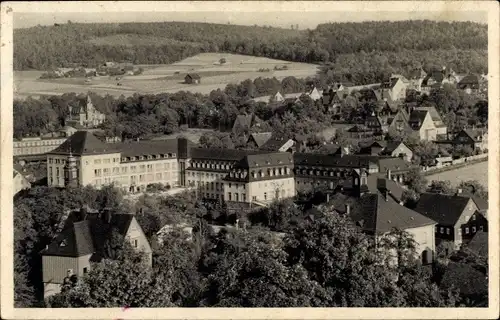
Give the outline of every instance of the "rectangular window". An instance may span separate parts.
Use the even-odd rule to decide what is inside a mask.
[[[110,159],[104,159],[103,162],[105,164],[109,164],[110,163]]]
[[[139,175],[139,182],[144,182],[145,178],[145,176],[143,175]]]
[[[476,228],[474,225],[472,228],[472,233],[475,233],[476,232]]]
[[[165,163],[164,166],[165,169],[168,170],[170,169],[170,163]]]
[[[146,168],[146,166],[144,165],[140,165],[140,172],[145,172]]]
[[[59,177],[60,175],[60,168],[57,167],[56,170],[56,176]]]
[[[152,172],[153,170],[153,166],[154,165],[151,164],[147,165],[147,170],[148,172]]]
[[[450,233],[450,228],[446,228],[446,234],[449,235]]]
[[[469,220],[469,216],[467,214],[465,217],[465,222],[466,224]]]
[[[127,173],[127,167],[122,167],[121,170],[122,173]]]
[[[99,159],[95,159],[94,162],[94,164],[101,164],[101,160]]]
[[[231,192],[229,192],[228,195],[228,200],[231,201],[232,201],[231,196]]]
[[[246,194],[244,193],[242,193],[242,202],[246,202]]]
[[[256,196],[252,196],[252,201],[256,201],[257,199],[257,197]]]
[[[239,200],[239,194],[237,193],[235,193],[235,201],[238,202]]]
[[[137,248],[138,246],[138,240],[135,239],[134,242],[134,247]]]
[[[264,200],[267,200],[267,194],[265,191],[264,196]]]
[[[467,226],[465,229],[465,234],[469,234],[469,229]]]
[[[130,167],[131,171],[132,172],[136,172],[136,168],[137,170],[136,166],[132,166]]]
[[[162,180],[162,173],[156,173],[156,179],[158,180]]]
[[[53,168],[51,167],[49,167],[49,176],[52,176],[53,174]]]
[[[84,267],[83,270],[83,274],[86,274],[88,272],[88,268],[86,267]]]
[[[484,231],[484,227],[482,225],[479,227],[480,231]]]
[[[114,168],[113,169],[113,174],[119,174],[120,170],[120,168],[116,167]]]
[[[49,158],[49,164],[52,164],[53,163],[53,159],[51,158]]]
[[[440,229],[440,233],[443,234],[444,233],[444,229],[442,226]]]
[[[477,220],[476,219],[476,215],[473,215],[472,218],[473,221]]]
[[[109,176],[110,174],[110,169],[108,168],[104,168],[103,170],[104,176]]]

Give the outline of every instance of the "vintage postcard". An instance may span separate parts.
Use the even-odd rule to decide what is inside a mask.
[[[1,7],[1,318],[12,319],[497,319],[499,314],[499,4],[494,1],[182,1],[48,2],[2,2]]]

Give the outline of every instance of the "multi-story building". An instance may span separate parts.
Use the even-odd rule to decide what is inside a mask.
[[[437,129],[433,120],[428,110],[413,110],[410,114],[409,121],[409,125],[413,130],[415,136],[419,138],[419,140],[432,141],[436,140],[437,134]]]
[[[157,183],[173,186],[179,185],[179,174],[181,169],[180,165],[184,163],[178,156],[179,150],[183,151],[182,144],[190,144],[186,139],[153,141],[143,141],[124,143],[104,143],[88,131],[78,131],[60,146],[47,154],[47,177],[49,186],[63,187],[69,185],[91,185],[99,188],[104,185],[113,183],[118,187],[127,192],[144,191],[148,184]],[[69,171],[74,172],[75,178],[65,182],[65,176]]]
[[[13,156],[19,156],[36,155],[46,153],[54,150],[60,145],[66,141],[67,137],[62,136],[60,137],[49,138],[35,137],[28,137],[13,141]]]
[[[61,230],[50,244],[41,252],[44,289],[44,297],[58,293],[63,285],[73,276],[79,277],[85,275],[91,268],[91,262],[98,262],[106,255],[105,244],[115,230],[128,241],[134,249],[142,251],[147,256],[148,262],[152,265],[152,252],[151,247],[142,229],[133,214],[114,214],[108,210],[101,212],[91,212],[85,209],[78,211],[70,212]]]

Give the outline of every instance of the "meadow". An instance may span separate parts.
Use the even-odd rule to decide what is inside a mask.
[[[452,186],[456,186],[462,181],[473,180],[477,180],[481,184],[488,190],[488,161],[485,161],[452,170],[446,171],[432,175],[426,177],[429,182],[433,180],[449,180]]]
[[[133,76],[123,76],[118,80],[113,76],[102,76],[93,78],[90,83],[86,83],[84,78],[46,79],[39,79],[42,71],[14,71],[14,94],[16,98],[23,98],[28,96],[53,95],[61,95],[68,92],[85,93],[91,91],[102,95],[109,94],[115,96],[125,95],[129,96],[135,93],[146,94],[171,93],[179,91],[189,91],[196,93],[208,94],[213,90],[225,88],[230,83],[236,84],[248,79],[254,79],[259,77],[268,78],[276,77],[279,81],[288,76],[303,78],[317,75],[319,65],[278,60],[261,57],[257,57],[234,54],[216,53],[202,53],[168,65],[138,65],[145,70],[141,75]],[[184,76],[189,73],[198,73],[201,78],[201,84],[184,84]],[[286,65],[288,70],[274,70],[275,66],[282,67]],[[222,65],[218,62],[223,57],[227,62]],[[269,69],[269,72],[259,72],[258,69]]]

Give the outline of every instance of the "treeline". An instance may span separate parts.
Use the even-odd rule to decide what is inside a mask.
[[[229,224],[231,215],[223,204],[212,205],[197,200],[194,193],[185,193],[173,197],[143,196],[135,203],[124,202],[122,194],[111,186],[99,191],[91,188],[67,190],[39,187],[26,192],[16,199],[14,216],[15,224],[15,301],[17,307],[235,307],[447,307],[472,306],[479,302],[487,301],[487,295],[481,295],[472,300],[453,289],[443,287],[439,281],[442,269],[438,263],[432,270],[422,266],[415,258],[415,242],[408,233],[394,230],[387,236],[379,239],[376,247],[372,237],[361,232],[347,216],[323,209],[311,211],[288,200],[274,203],[270,207],[246,216],[238,214],[240,229],[232,227],[217,233],[209,223],[214,217]],[[102,262],[94,263],[87,274],[63,286],[62,291],[44,302],[38,294],[42,293],[38,250],[51,242],[63,217],[63,203],[69,204],[68,209],[76,209],[87,203],[93,203],[94,209],[110,208],[115,212],[133,212],[153,246],[153,266],[151,270],[123,238],[115,237],[104,245],[109,249]],[[157,233],[165,224],[174,225],[184,223],[194,227],[191,235],[176,227],[164,234]],[[400,264],[394,265],[389,255],[396,251]],[[471,264],[479,261],[469,252],[467,263]],[[276,229],[285,234],[275,234]],[[487,269],[487,262],[480,261]]]
[[[462,22],[402,21],[404,22],[371,22],[326,24],[320,25],[314,30],[305,31],[266,27],[180,22],[103,24],[89,24],[71,23],[54,26],[41,26],[14,30],[14,70],[44,69],[77,65],[91,67],[101,64],[105,61],[130,62],[137,64],[158,64],[171,63],[202,52],[225,52],[273,58],[291,61],[318,63],[332,63],[337,67],[350,69],[356,66],[360,61],[369,66],[372,61],[366,55],[379,55],[389,57],[389,62],[398,73],[400,60],[404,66],[406,58],[415,62],[419,62],[428,57],[433,61],[437,60],[448,61],[447,53],[454,53],[454,58],[460,56],[456,72],[464,72],[467,67],[472,72],[481,72],[487,69],[486,56],[484,52],[487,48],[487,27],[476,23]],[[133,37],[139,35],[142,40],[127,44],[119,40],[125,36]],[[406,51],[402,59],[393,59],[391,53],[399,54]],[[351,55],[360,56],[359,60],[352,60]],[[104,43],[98,40],[102,38],[107,39]],[[460,63],[466,63],[462,70]],[[117,41],[113,41],[113,36],[118,37]],[[476,59],[476,55],[485,57]]]

